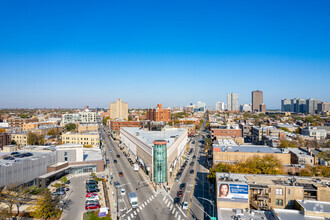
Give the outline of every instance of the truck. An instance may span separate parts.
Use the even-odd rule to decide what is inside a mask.
[[[137,172],[138,170],[139,172],[139,166],[136,162],[134,165],[133,163],[133,170]]]
[[[135,192],[131,192],[129,193],[128,194],[128,199],[133,209],[134,208],[138,208],[138,197],[136,193]]]

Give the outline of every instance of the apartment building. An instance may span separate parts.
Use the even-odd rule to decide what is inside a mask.
[[[237,125],[232,125],[228,124],[227,126],[221,126],[218,128],[213,128],[211,129],[211,133],[212,139],[213,139],[218,136],[229,137],[243,137],[242,134],[242,129]]]
[[[264,144],[263,140],[263,136],[271,136],[275,137],[275,136],[279,138],[284,137],[284,131],[280,129],[278,129],[272,126],[260,126],[262,127],[257,126],[253,126],[251,131],[252,139],[252,143],[255,144]]]
[[[128,118],[128,103],[122,102],[121,99],[117,99],[117,101],[115,102],[110,103],[109,114],[110,119],[122,119],[127,120]]]
[[[44,121],[46,122],[41,122],[25,123],[23,125],[23,131],[27,131],[38,128],[41,126],[48,125],[57,125],[57,122],[51,121]]]
[[[84,133],[89,132],[98,131],[98,124],[94,123],[96,124],[83,123],[79,123],[78,126],[78,133]]]
[[[3,146],[11,144],[10,143],[10,135],[6,133],[0,133],[0,150],[4,149],[3,148]]]
[[[167,121],[165,122],[171,121],[171,110],[169,109],[163,109],[161,104],[157,104],[157,107],[154,109],[148,109],[147,112],[147,120],[156,121]]]
[[[313,166],[317,163],[315,163],[315,159],[312,153],[302,150],[304,149],[296,148],[288,148],[289,152],[290,150],[291,158],[291,163],[293,164],[308,165]]]
[[[11,140],[11,141],[15,141],[16,143],[19,147],[26,146],[27,144],[27,133],[25,132],[22,132],[18,133],[14,133],[10,134]]]
[[[100,143],[100,139],[99,134],[98,132],[82,133],[73,133],[70,132],[62,134],[62,143],[65,144],[81,144],[87,146],[99,147]]]
[[[301,134],[304,135],[315,138],[315,139],[320,140],[325,139],[327,137],[327,133],[325,129],[319,129],[315,127],[308,126],[302,129],[301,130]]]
[[[296,177],[281,175],[268,175],[248,174],[216,173],[217,191],[218,200],[217,205],[218,208],[248,208],[252,207],[258,210],[270,210],[270,208],[289,209],[294,208],[295,204],[295,200],[306,200],[330,202],[330,178],[302,177]],[[236,194],[232,193],[234,191],[230,191],[227,197],[234,197],[234,199],[220,199],[220,190],[221,184],[227,184],[229,188],[233,187],[240,188],[240,190],[235,190]]]
[[[263,104],[263,92],[258,90],[252,92],[252,111],[255,112],[261,112],[260,106]]]
[[[10,117],[12,118],[8,118],[7,121],[8,122],[10,127],[23,127],[23,125],[27,123],[38,122],[38,119],[36,118],[25,119],[27,118]]]
[[[120,128],[123,127],[141,127],[142,125],[143,124],[139,121],[126,121],[118,119],[119,120],[110,120],[109,125],[110,132],[112,136],[114,139],[118,139],[120,134]]]
[[[76,113],[64,114],[62,116],[62,122],[60,122],[64,125],[70,123],[96,123],[97,121],[96,116],[96,112],[92,112],[88,109],[85,109],[84,111]]]

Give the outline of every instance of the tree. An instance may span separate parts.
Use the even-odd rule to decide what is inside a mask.
[[[106,125],[107,124],[107,120],[111,118],[108,116],[103,119],[103,124]]]
[[[1,127],[0,132],[1,133],[7,132],[6,131],[6,129],[2,129]]]
[[[170,126],[173,126],[173,122],[168,122],[169,127]]]
[[[66,132],[67,131],[71,131],[76,129],[76,124],[72,123],[69,123],[65,125]]]
[[[30,145],[38,145],[38,139],[39,141],[38,135],[32,132],[29,132],[27,135],[27,144]]]
[[[204,141],[205,145],[206,145],[210,146],[212,143],[211,139],[209,138],[205,138]]]
[[[9,207],[4,209],[3,209],[0,214],[5,216],[9,218],[11,218],[13,214],[13,208],[15,204],[19,207],[20,203],[26,203],[28,199],[27,195],[29,191],[26,190],[26,188],[20,186],[19,188],[17,185],[12,185],[10,186],[6,186],[6,187],[2,192],[1,190],[0,196],[1,200]]]
[[[45,219],[53,217],[57,217],[60,213],[60,211],[58,207],[56,202],[53,199],[50,191],[47,187],[43,192],[41,196],[37,198],[36,204],[32,209],[32,216],[36,218],[40,218]]]
[[[11,140],[11,144],[14,145],[16,145],[17,144],[15,140]]]
[[[94,179],[96,178],[96,174],[93,172],[91,172],[90,177]]]

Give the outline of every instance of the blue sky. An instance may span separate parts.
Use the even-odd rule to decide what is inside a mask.
[[[217,100],[226,102],[226,94],[232,92],[239,93],[239,104],[251,103],[251,91],[258,89],[264,91],[264,103],[270,108],[280,108],[280,100],[284,98],[317,98],[330,102],[330,2],[326,0],[322,1],[248,1],[244,0],[190,1],[70,1],[27,1],[1,0],[0,5],[0,65],[1,87],[0,108],[11,107],[80,107],[87,105],[94,107],[107,107],[109,102],[121,98],[129,103],[129,107],[152,107],[159,103],[168,106],[186,105],[192,102],[203,101],[213,106]]]

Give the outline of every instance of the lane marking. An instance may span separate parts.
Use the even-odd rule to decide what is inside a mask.
[[[133,215],[137,215],[136,211],[132,212],[135,214]]]
[[[175,210],[174,208],[172,211],[172,214],[174,214]]]
[[[172,203],[170,209],[172,209],[173,208],[173,204]]]
[[[132,214],[131,212],[131,217],[134,218],[133,212]]]
[[[142,205],[143,209],[145,207],[143,203]]]
[[[178,218],[178,220],[182,219],[181,218],[181,215],[179,215]]]
[[[128,217],[128,220],[130,220],[130,217]]]
[[[176,218],[177,218],[178,212],[176,210],[175,217]]]
[[[140,209],[137,209],[138,214],[140,211]]]
[[[164,195],[163,200],[164,201],[165,201],[166,197]]]

